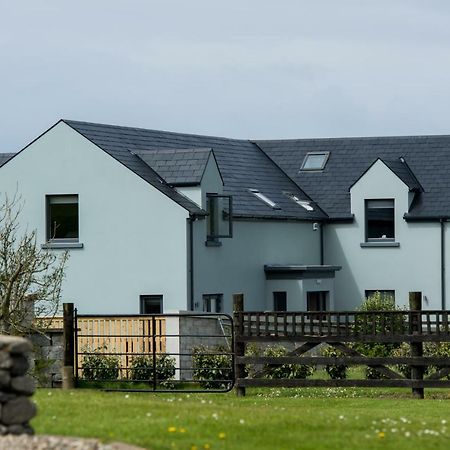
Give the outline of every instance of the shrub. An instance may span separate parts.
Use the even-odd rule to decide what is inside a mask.
[[[303,379],[310,375],[314,372],[314,368],[312,366],[304,364],[265,364],[264,367],[264,371],[266,378],[277,379]],[[263,355],[267,357],[278,357],[287,356],[288,350],[282,346],[273,346],[265,348]]]
[[[114,380],[118,378],[119,374],[119,358],[102,353],[101,352],[102,348],[98,348],[88,354],[84,355],[81,367],[82,371],[82,375],[84,379],[92,381],[99,381]]]
[[[393,298],[388,296],[383,296],[380,292],[376,292],[364,301],[357,310],[364,312],[369,312],[373,311],[374,313],[363,317],[358,315],[354,325],[355,329],[355,333],[368,334],[380,334],[401,333],[405,331],[406,318],[405,314],[394,315],[393,320],[385,320],[382,313],[376,314],[375,312],[387,312],[402,311],[402,309],[396,306]],[[356,343],[352,344],[352,348],[366,356],[373,357],[387,357],[391,356],[393,351],[401,345],[399,344],[372,342],[365,342],[361,343]],[[371,379],[385,378],[383,374],[374,368],[366,367],[366,378]]]
[[[153,356],[140,355],[133,358],[130,365],[129,378],[136,381],[152,381],[154,376],[153,365]],[[155,359],[156,379],[160,382],[166,382],[171,380],[174,378],[176,370],[175,359],[169,355],[163,354],[157,354]],[[171,383],[166,383],[166,386],[170,387]]]
[[[202,388],[211,389],[226,389],[231,385],[233,373],[232,362],[232,357],[227,349],[221,346],[214,347],[198,346],[193,349],[193,379],[199,381]]]
[[[347,372],[348,366],[344,364],[335,364],[337,365],[330,364],[325,365],[325,370],[331,379],[347,379]],[[341,357],[346,355],[343,352],[331,346],[327,346],[322,348],[321,352],[322,356],[331,357]]]

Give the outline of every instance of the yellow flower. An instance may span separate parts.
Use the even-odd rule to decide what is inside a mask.
[[[210,450],[211,448],[210,444],[209,443],[205,443],[207,444],[204,444],[203,449],[206,450]]]
[[[378,437],[380,438],[384,438],[385,437],[385,433],[381,431],[381,432],[378,433]]]
[[[186,429],[184,428],[180,428],[179,431],[181,433],[185,433],[186,431]]]
[[[224,432],[220,432],[218,436],[220,440],[221,439],[225,439],[226,435]]]
[[[170,433],[176,432],[177,431],[176,427],[172,426],[170,426],[167,431]]]
[[[190,450],[198,450],[198,447],[196,445],[192,445]]]

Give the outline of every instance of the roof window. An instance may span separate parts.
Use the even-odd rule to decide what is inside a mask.
[[[305,209],[305,210],[310,211],[314,211],[314,209],[311,205],[311,202],[309,201],[300,199],[299,197],[294,194],[288,192],[284,194],[297,204]]]
[[[316,171],[323,170],[329,157],[330,152],[308,152],[304,158],[300,171]]]
[[[274,209],[280,209],[280,208],[275,202],[271,200],[266,196],[256,189],[249,189],[249,193],[250,192],[255,196],[262,201],[268,206]]]

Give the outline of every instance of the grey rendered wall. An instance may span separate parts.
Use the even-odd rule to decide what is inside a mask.
[[[264,264],[320,264],[320,232],[312,230],[312,223],[306,222],[242,221],[234,221],[233,239],[221,239],[222,247],[206,247],[204,243],[206,239],[206,221],[195,222],[194,285],[194,298],[200,309],[202,305],[202,295],[220,293],[224,295],[224,312],[232,312],[232,293],[245,293],[245,309],[250,310],[263,310],[267,308],[266,283],[264,268]]]
[[[336,273],[335,288],[336,309],[353,309],[359,305],[364,297],[365,290],[396,290],[396,304],[407,305],[409,291],[421,291],[425,297],[424,309],[440,308],[440,223],[407,223],[402,216],[408,211],[409,201],[408,187],[379,160],[351,190],[351,208],[356,220],[350,224],[330,224],[325,227],[325,264],[342,265],[342,270]],[[395,239],[400,245],[396,248],[361,248],[360,244],[365,241],[364,199],[381,199],[384,198],[395,198]]]
[[[59,123],[0,169],[0,193],[7,193],[11,198],[17,190],[23,199],[23,207],[20,220],[22,228],[37,229],[37,244],[44,244],[46,240],[45,195],[50,194],[79,194],[80,239],[85,248],[71,250],[63,290],[63,301],[74,302],[80,313],[117,314],[139,313],[139,294],[164,294],[164,310],[187,309],[186,232],[187,211],[63,123]],[[56,253],[60,250],[50,250]]]

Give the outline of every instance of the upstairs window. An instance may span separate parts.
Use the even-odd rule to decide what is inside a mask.
[[[300,171],[319,171],[324,169],[330,154],[329,152],[310,152],[306,154],[304,159]]]
[[[280,291],[278,292],[273,292],[273,307],[274,311],[287,311],[287,292],[285,291]]]
[[[214,313],[222,313],[223,294],[204,294],[203,297],[203,312]]]
[[[314,211],[314,209],[311,205],[311,202],[307,200],[303,200],[298,197],[297,195],[287,192],[285,192],[285,195],[297,204],[303,208],[308,211]]]
[[[232,238],[232,196],[208,193],[207,196],[207,210],[208,214],[207,221],[207,241],[216,241],[220,238]]]
[[[78,242],[79,238],[79,214],[78,195],[49,195],[46,197],[47,209],[47,241]]]
[[[394,205],[394,199],[384,199],[382,200],[365,200],[366,224],[366,241],[370,242],[385,241],[395,241],[395,228]]]

